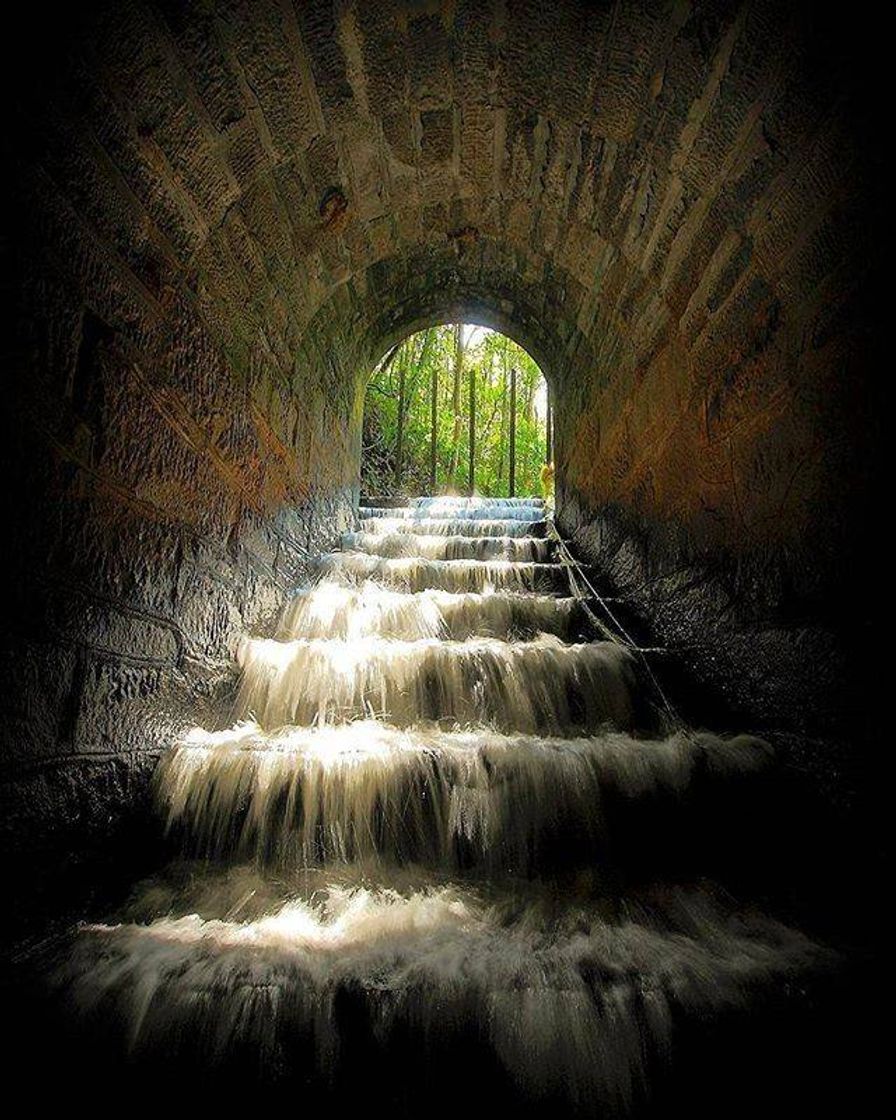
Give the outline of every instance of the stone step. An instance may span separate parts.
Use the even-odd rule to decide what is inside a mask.
[[[324,555],[319,562],[320,570],[330,579],[371,580],[413,592],[429,589],[439,589],[452,592],[481,591],[486,589],[568,593],[570,589],[566,568],[558,564],[491,560],[428,560],[415,557],[387,558],[360,552],[337,552]]]
[[[525,508],[531,507],[539,509],[544,509],[544,499],[536,497],[493,498],[471,497],[432,496],[423,496],[409,499],[408,506],[412,508],[424,508],[441,507],[450,508],[491,507],[500,508],[507,507],[514,508],[518,507]]]
[[[285,642],[262,638],[244,642],[239,655],[243,676],[235,710],[236,719],[254,718],[266,729],[325,721],[344,722],[373,714],[399,728],[434,719],[453,725],[487,724],[501,730],[560,735],[584,733],[606,725],[631,730],[635,721],[635,675],[633,658],[623,648],[608,641],[567,645],[549,634],[527,642],[480,638],[460,642],[429,639],[402,641],[374,638],[352,641],[311,639]]]
[[[733,785],[771,771],[774,756],[768,744],[751,736],[723,737],[679,731],[663,739],[636,739],[620,731],[569,739],[500,734],[485,727],[446,732],[434,725],[401,730],[369,720],[314,728],[291,727],[267,734],[251,722],[220,732],[194,730],[163,759],[157,779],[159,802],[168,824],[184,837],[190,851],[204,857],[236,857],[288,867],[360,860],[447,868],[480,865],[490,871],[530,875],[555,869],[604,865],[609,846],[617,863],[625,858],[626,821],[632,834],[645,811],[664,814],[672,833],[664,844],[664,857],[704,804],[719,804]],[[747,827],[757,804],[752,798],[748,815],[726,821],[730,829]]]
[[[165,1084],[233,1084],[234,1094],[279,1086],[285,1098],[331,1103],[334,1084],[351,1115],[369,1113],[371,1093],[388,1093],[389,1114],[397,1087],[441,1116],[457,1116],[486,1101],[489,1115],[630,1116],[629,1104],[668,1075],[669,1055],[694,1074],[686,1090],[689,1107],[702,1087],[708,1035],[714,1040],[714,1105],[722,1085],[737,1087],[771,1056],[799,1035],[835,962],[832,955],[797,931],[752,910],[740,910],[712,885],[646,887],[620,898],[509,880],[497,886],[400,869],[379,878],[362,866],[267,878],[251,868],[220,873],[187,865],[135,891],[131,902],[107,921],[78,927],[48,979],[53,997],[72,1009],[74,1042],[87,1056],[102,1053],[104,1078],[128,1068],[132,1084],[152,1086],[164,1055]],[[550,1100],[549,1114],[525,1106]],[[743,1050],[748,1015],[749,1051]]]
[[[495,518],[516,521],[534,521],[543,519],[543,511],[540,507],[524,506],[506,506],[477,504],[468,506],[440,505],[434,504],[430,506],[412,507],[359,507],[358,514],[360,519],[384,518],[406,520],[438,519],[457,520],[486,520]]]
[[[552,560],[553,546],[547,539],[534,537],[470,537],[457,535],[445,537],[420,535],[411,532],[383,534],[358,532],[344,534],[340,541],[343,550],[361,552],[388,558],[415,557],[434,560],[458,559],[526,561],[544,563]]]
[[[437,590],[408,593],[372,583],[357,585],[325,581],[294,595],[284,610],[277,635],[281,639],[311,638],[359,639],[373,636],[386,638],[409,639],[444,637],[459,640],[471,637],[530,638],[539,633],[550,633],[569,641],[593,636],[581,602],[573,598],[508,591],[454,593]]]
[[[362,532],[387,534],[404,533],[419,535],[462,536],[473,538],[484,537],[546,537],[547,523],[543,519],[534,521],[502,518],[461,519],[447,518],[427,518],[413,519],[390,516],[395,511],[388,511],[388,515],[384,514],[371,517],[360,516],[359,528]]]

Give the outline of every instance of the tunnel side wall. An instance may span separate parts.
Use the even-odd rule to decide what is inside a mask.
[[[875,373],[883,359],[871,342],[877,299],[869,289],[826,293],[827,299],[843,302],[837,324],[827,324],[829,303],[808,298],[813,278],[806,276],[791,301],[766,302],[747,319],[717,327],[726,342],[736,337],[749,358],[742,364],[681,346],[681,338],[670,331],[653,356],[615,350],[611,361],[597,362],[556,398],[558,526],[580,557],[593,565],[601,590],[617,599],[616,609],[647,645],[663,649],[651,656],[689,720],[777,735],[784,759],[799,769],[826,798],[847,810],[867,795],[881,730],[888,720],[879,650],[884,630],[874,604],[887,579],[875,510],[882,507],[881,404]],[[747,292],[761,287],[749,268],[741,282]]]
[[[848,743],[858,721],[879,719],[865,674],[883,551],[873,536],[882,411],[873,382],[889,364],[870,342],[882,303],[882,167],[880,75],[864,25],[803,2],[709,0],[691,5],[456,1],[452,4],[90,1],[60,13],[35,6],[3,75],[7,281],[16,332],[6,336],[8,551],[13,561],[3,752],[9,834],[33,837],[62,823],[106,819],[186,717],[211,719],[230,683],[229,659],[239,634],[267,625],[286,591],[345,522],[356,487],[361,373],[409,328],[466,314],[510,332],[544,368],[556,401],[559,523],[647,627],[721,697],[741,723],[801,737],[818,773],[838,787],[842,767],[827,742]]]
[[[16,334],[8,341],[4,487],[8,505],[4,550],[11,563],[5,637],[2,785],[4,831],[11,842],[37,846],[75,827],[80,840],[144,798],[155,758],[190,721],[215,723],[225,715],[233,680],[232,657],[241,635],[268,629],[288,593],[307,572],[308,563],[348,522],[357,492],[357,402],[323,383],[313,358],[275,348],[259,326],[224,346],[187,278],[166,279],[151,269],[152,248],[121,229],[118,241],[102,236],[52,181],[21,166],[7,269]],[[102,184],[107,202],[123,204],[112,176]]]

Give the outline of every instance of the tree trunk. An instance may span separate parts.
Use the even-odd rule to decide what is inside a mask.
[[[475,367],[471,364],[469,372],[469,454],[468,487],[470,495],[473,495],[475,487],[475,435],[476,413],[475,382]]]
[[[517,382],[517,370],[511,366],[510,375],[510,406],[509,429],[509,496],[514,498],[516,483],[516,404]]]
[[[464,350],[463,329],[463,324],[458,323],[453,326],[455,339],[453,397],[454,424],[450,480],[455,485],[459,463],[460,438],[462,427],[461,396],[461,380]]]
[[[434,495],[436,491],[437,477],[437,442],[438,420],[438,361],[433,361],[431,375],[431,408],[430,457],[430,493]]]
[[[401,487],[404,444],[404,420],[407,356],[405,352],[399,365],[399,381],[397,427],[395,470],[395,490],[399,492]]]
[[[501,390],[501,411],[498,447],[498,459],[496,483],[496,492],[500,492],[503,474],[508,413],[508,371],[506,341],[503,347],[503,364]]]

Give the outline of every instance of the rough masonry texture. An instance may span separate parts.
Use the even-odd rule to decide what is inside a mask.
[[[627,3],[224,0],[90,3],[51,30],[39,18],[11,62],[4,120],[12,345],[5,365],[11,621],[6,667],[3,775],[11,795],[8,827],[49,834],[60,822],[101,823],[139,791],[154,759],[190,714],[225,703],[237,638],[269,621],[309,560],[348,523],[356,493],[363,379],[387,348],[413,329],[460,317],[501,328],[530,350],[550,380],[555,404],[559,523],[638,619],[746,725],[780,732],[796,763],[836,785],[862,731],[852,667],[868,634],[852,593],[874,577],[865,528],[877,446],[870,314],[875,301],[874,179],[865,89],[841,32],[808,3]]]

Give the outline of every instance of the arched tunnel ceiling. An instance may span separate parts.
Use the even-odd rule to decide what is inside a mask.
[[[100,597],[110,611],[134,611],[180,628],[180,658],[228,649],[247,622],[272,611],[299,565],[345,515],[357,481],[360,385],[376,358],[404,332],[461,314],[500,327],[532,351],[555,388],[560,520],[612,577],[678,619],[670,643],[740,612],[745,587],[762,633],[831,614],[834,589],[862,553],[867,484],[877,440],[868,295],[880,260],[870,116],[839,24],[814,5],[760,0],[587,3],[502,0],[295,0],[130,0],[73,6],[64,23],[38,10],[9,67],[12,250],[21,276],[11,395],[17,422],[6,451],[25,477],[21,567]],[[112,640],[81,632],[89,615],[55,624],[90,659]],[[754,681],[722,631],[728,676]],[[92,701],[66,698],[64,683],[47,703],[75,713]],[[133,736],[134,714],[121,715],[120,735]],[[680,606],[688,579],[702,597]],[[801,660],[787,630],[784,659]],[[76,692],[86,669],[67,667]]]
[[[677,481],[693,457],[656,456],[657,441],[692,442],[694,417],[720,433],[710,444],[743,444],[743,485],[749,489],[756,452],[749,429],[778,426],[799,386],[817,395],[832,361],[822,353],[831,320],[855,291],[855,263],[865,256],[862,193],[854,190],[858,154],[828,56],[818,54],[808,8],[774,3],[575,4],[383,3],[296,4],[269,2],[110,5],[85,27],[77,66],[62,69],[46,145],[55,158],[49,172],[92,226],[112,240],[141,297],[163,302],[170,287],[183,291],[238,369],[273,361],[289,379],[298,354],[352,348],[336,360],[365,362],[406,321],[480,305],[527,340],[555,381],[577,385],[575,437],[598,442],[587,454],[598,475],[576,481],[608,499],[599,479],[613,477],[625,496],[678,487],[652,504],[689,516],[734,499],[692,480],[686,496]],[[789,490],[784,482],[751,524],[779,525]],[[781,473],[822,452],[805,438]],[[638,424],[653,458],[644,464],[630,434]],[[73,151],[68,139],[73,128],[88,141]]]

